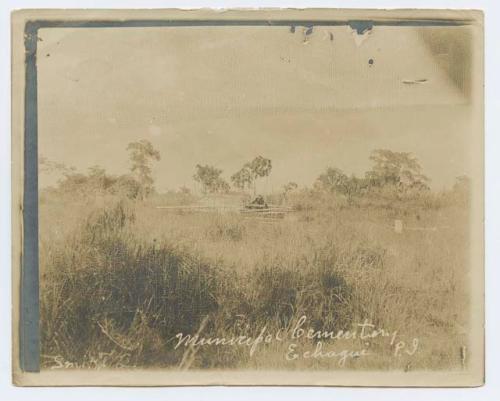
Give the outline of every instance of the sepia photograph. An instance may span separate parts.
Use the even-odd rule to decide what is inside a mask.
[[[483,39],[482,12],[466,10],[303,10],[192,11],[170,10],[22,10],[13,14],[13,96],[13,174],[14,279],[14,381],[19,385],[243,385],[480,386],[484,382],[483,215]]]

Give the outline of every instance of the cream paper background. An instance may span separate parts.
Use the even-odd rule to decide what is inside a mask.
[[[20,374],[16,364],[16,314],[14,314],[14,334],[13,343],[14,379],[17,384],[26,385],[169,385],[232,384],[244,385],[261,384],[266,385],[279,384],[296,385],[300,384],[319,385],[419,386],[472,386],[481,384],[483,375],[482,368],[482,275],[482,202],[479,198],[475,200],[474,249],[473,254],[474,264],[479,267],[471,281],[474,291],[473,325],[474,329],[474,349],[470,351],[475,357],[470,372],[415,372],[403,374],[389,372],[385,373],[337,372],[333,375],[329,373],[286,372],[191,372],[184,374],[151,371],[115,372],[43,372],[39,374]],[[36,12],[20,12],[14,18],[13,67],[13,155],[13,249],[14,271],[13,289],[14,311],[17,310],[18,271],[15,266],[19,252],[19,225],[20,214],[15,212],[21,199],[20,187],[16,183],[21,182],[22,176],[21,162],[22,146],[21,142],[23,105],[22,90],[15,89],[22,87],[22,32],[23,21],[33,15],[39,18],[63,17],[67,18],[101,18],[106,17],[119,18],[142,17],[166,15],[170,18],[184,17],[183,12],[172,10],[168,11],[111,11],[61,12],[52,11]],[[288,18],[313,18],[316,14],[328,19],[328,12],[338,18],[374,18],[384,16],[383,11],[358,12],[348,11],[343,12],[311,10],[303,11],[289,10],[280,12],[280,16],[286,12]],[[477,156],[477,165],[472,166],[471,174],[476,177],[480,177],[482,173],[482,140],[470,144],[470,148]],[[195,17],[232,18],[239,12],[225,13],[215,13],[208,11],[190,12]],[[480,22],[482,16],[478,13],[466,13],[442,12],[439,16],[472,16]],[[414,11],[411,15],[417,15],[421,18],[437,15],[435,11]],[[394,18],[408,17],[408,11],[394,14]],[[482,64],[479,57],[474,67],[478,71],[482,71]],[[264,16],[271,15],[278,11],[259,11]],[[474,99],[481,99],[481,91],[478,87]],[[478,129],[483,127],[479,117],[476,121]],[[481,194],[483,188],[476,188],[474,193]],[[478,42],[478,49],[483,46]],[[479,116],[482,110],[477,111]]]

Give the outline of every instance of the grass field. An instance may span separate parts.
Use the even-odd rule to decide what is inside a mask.
[[[167,368],[294,369],[397,369],[404,370],[460,368],[466,361],[468,302],[467,280],[468,216],[466,209],[451,202],[438,206],[400,202],[397,206],[365,205],[340,205],[321,201],[307,207],[297,207],[282,220],[264,220],[246,217],[238,213],[168,211],[156,208],[147,202],[120,201],[112,197],[73,202],[52,198],[40,203],[41,314],[43,363],[46,368],[163,367]],[[270,340],[258,344],[253,353],[248,346],[178,345],[179,333],[226,339],[243,334],[253,338],[269,335]],[[343,358],[336,354],[311,357],[319,338],[294,337],[297,327],[317,331],[341,333],[359,331],[356,338],[323,339],[322,348],[351,355]],[[368,339],[360,339],[359,333],[364,322],[380,334]],[[394,231],[394,219],[402,219],[405,228],[401,234]],[[369,355],[356,355],[363,348]]]

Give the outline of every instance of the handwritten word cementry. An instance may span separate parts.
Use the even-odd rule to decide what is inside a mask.
[[[368,340],[380,337],[391,337],[395,338],[397,334],[397,331],[391,332],[381,328],[377,328],[367,320],[362,323],[355,324],[353,330],[334,330],[330,331],[322,330],[315,330],[311,328],[304,328],[307,316],[301,316],[295,326],[291,333],[291,339],[294,340],[304,337],[310,340],[353,340],[357,339],[364,340]]]

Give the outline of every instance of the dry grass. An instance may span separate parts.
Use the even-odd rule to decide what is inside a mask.
[[[176,332],[195,334],[207,315],[203,328],[203,336],[232,336],[244,331],[255,336],[264,325],[267,331],[289,333],[302,315],[307,316],[307,324],[317,330],[347,330],[367,319],[375,325],[395,332],[407,342],[419,337],[418,353],[395,358],[387,339],[377,338],[370,342],[371,357],[347,360],[345,367],[361,369],[432,369],[461,367],[460,347],[466,344],[468,294],[466,288],[467,213],[462,208],[450,206],[388,207],[319,204],[313,200],[285,219],[273,222],[248,218],[236,213],[190,213],[159,210],[142,203],[117,203],[106,199],[85,204],[44,202],[40,209],[42,348],[46,367],[86,367],[90,368],[146,366],[179,367],[207,368],[230,368],[329,369],[338,368],[338,359],[303,359],[288,361],[284,358],[288,345],[284,342],[265,343],[250,357],[247,349],[240,347],[201,347],[187,356],[185,347],[174,349]],[[440,227],[436,230],[393,232],[394,218],[402,218],[407,226]],[[314,348],[314,342],[301,339],[296,342],[301,351]],[[341,349],[347,345],[339,341],[331,346]],[[349,347],[364,346],[354,340]]]

